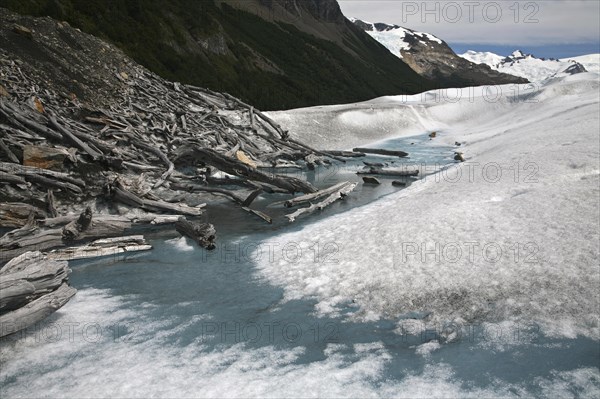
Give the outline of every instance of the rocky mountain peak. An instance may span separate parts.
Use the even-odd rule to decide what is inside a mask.
[[[432,34],[418,31],[396,25],[384,23],[373,23],[351,18],[352,22],[386,47],[393,54],[400,58],[415,71],[423,76],[441,82],[443,86],[483,85],[515,83],[526,83],[524,79],[494,71],[485,65],[479,65],[469,62],[455,54],[446,42]]]

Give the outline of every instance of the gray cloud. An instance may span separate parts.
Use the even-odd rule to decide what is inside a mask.
[[[512,44],[530,45],[567,44],[587,42],[598,42],[600,38],[600,1],[595,0],[587,1],[580,0],[572,1],[563,0],[547,1],[426,1],[374,0],[338,0],[345,15],[373,22],[382,22],[391,23],[434,34],[451,43],[474,43],[499,45]]]

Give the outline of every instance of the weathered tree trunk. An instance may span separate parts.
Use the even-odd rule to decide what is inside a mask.
[[[52,187],[64,189],[80,194],[83,192],[81,188],[85,188],[85,182],[79,179],[72,177],[65,173],[33,167],[26,166],[10,163],[0,162],[0,174],[5,173],[19,176],[30,182],[39,184],[48,187]]]
[[[244,177],[248,179],[270,184],[285,189],[291,193],[299,192],[310,193],[317,192],[316,188],[306,181],[291,177],[264,173],[236,159],[230,158],[210,149],[197,147],[190,150],[186,150],[181,153],[178,158],[186,157],[190,156],[229,174],[237,176]]]
[[[49,124],[61,133],[67,141],[69,141],[77,147],[92,157],[92,159],[97,160],[101,158],[103,154],[100,153],[94,150],[86,143],[81,140],[65,127],[59,124],[53,116],[48,116]]]
[[[114,256],[125,253],[130,253],[151,250],[152,246],[147,244],[142,235],[108,238],[96,240],[86,245],[55,250],[48,253],[47,258],[58,261],[63,260],[73,260],[86,259],[107,256]]]
[[[249,213],[257,216],[266,222],[270,224],[272,224],[272,219],[270,216],[263,212],[249,208],[244,206],[245,207],[242,207],[243,210]]]
[[[0,137],[0,149],[2,149],[5,153],[11,162],[15,163],[19,163],[19,159],[16,156],[5,143],[4,140],[3,141]]]
[[[357,184],[352,182],[351,184],[343,186],[342,188],[335,192],[331,194],[321,202],[313,204],[309,207],[305,208],[301,208],[295,211],[294,213],[286,215],[290,222],[294,222],[296,218],[303,214],[309,214],[314,212],[318,210],[321,210],[338,200],[346,197],[349,193],[353,191]]]
[[[84,212],[82,212],[77,220],[71,222],[64,227],[62,235],[64,241],[72,241],[78,239],[81,233],[86,231],[90,226],[92,222],[92,211],[90,207],[87,207]]]
[[[336,156],[340,157],[353,158],[365,157],[367,155],[364,153],[348,151],[342,151],[328,150],[330,151],[326,151],[326,153]]]
[[[297,197],[284,201],[273,203],[269,205],[271,207],[281,205],[283,204],[284,206],[289,208],[302,205],[309,204],[320,199],[342,190],[346,187],[350,186],[354,183],[346,182],[342,182],[330,187],[325,189],[320,190],[314,193],[301,196]]]
[[[216,240],[216,230],[212,224],[205,223],[191,222],[183,217],[180,217],[176,224],[176,228],[179,233],[190,238],[200,246],[209,250],[212,250],[216,248],[214,241]]]
[[[53,218],[58,216],[58,214],[55,205],[55,201],[56,203],[54,196],[53,191],[49,189],[47,192],[47,206],[48,216],[52,217]]]
[[[234,191],[224,189],[205,186],[191,183],[175,182],[176,183],[171,183],[171,187],[178,190],[182,190],[190,192],[204,192],[224,195],[230,198],[235,202],[244,206],[249,206],[254,200],[262,191],[262,189],[252,191],[244,197],[240,195]]]
[[[59,288],[32,301],[20,308],[0,315],[0,337],[6,336],[27,328],[43,320],[63,306],[76,294],[77,290],[64,282]]]
[[[110,183],[106,184],[104,188],[106,194],[114,200],[136,208],[140,208],[150,211],[161,211],[171,213],[176,213],[181,215],[200,216],[203,212],[202,208],[206,205],[202,204],[195,207],[191,207],[185,204],[177,204],[141,198],[132,193],[125,188],[118,179]]]
[[[27,223],[31,214],[33,214],[36,219],[42,219],[46,217],[45,212],[41,209],[32,205],[24,203],[0,203],[0,227],[6,227],[17,228],[25,226]]]
[[[405,152],[401,151],[393,150],[379,149],[365,148],[354,148],[353,151],[358,153],[373,154],[390,156],[407,157],[409,154]]]
[[[389,176],[402,177],[419,176],[419,170],[399,170],[387,169],[371,168],[370,170],[362,171],[357,172],[358,175],[374,175]]]
[[[28,252],[13,259],[0,269],[0,337],[13,333],[37,323],[62,306],[75,294],[76,290],[68,285],[68,277],[70,270],[67,263],[50,260],[39,252]]]
[[[363,178],[363,182],[366,184],[376,185],[380,185],[381,184],[379,180],[377,178],[373,177],[370,177],[366,176],[364,177]]]

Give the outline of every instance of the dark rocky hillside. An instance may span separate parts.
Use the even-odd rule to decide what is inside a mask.
[[[114,43],[136,61],[165,78],[230,93],[262,109],[283,109],[313,105],[353,102],[390,94],[415,93],[435,87],[429,80],[420,76],[403,62],[345,18],[335,0],[214,0],[0,0],[0,5],[23,14],[49,16]]]

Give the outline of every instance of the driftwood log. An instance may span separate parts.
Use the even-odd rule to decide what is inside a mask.
[[[418,176],[420,171],[416,170],[408,170],[388,169],[374,168],[370,168],[370,169],[362,171],[357,172],[358,175],[377,175],[386,176],[403,177]]]
[[[306,181],[292,177],[265,173],[237,159],[231,158],[207,148],[194,148],[192,149],[186,149],[179,154],[178,158],[190,158],[197,159],[206,164],[214,167],[228,174],[245,178],[249,180],[253,180],[272,185],[286,190],[290,193],[301,192],[308,193],[317,192],[316,188]]]
[[[123,236],[124,233],[131,231],[137,226],[150,225],[164,225],[175,224],[181,215],[166,215],[148,214],[125,216],[127,215],[90,215],[87,208],[81,215],[69,215],[35,221],[36,223],[27,224],[19,229],[11,231],[0,237],[0,264],[4,263],[29,251],[45,251],[85,243],[93,240]]]
[[[140,208],[152,212],[156,211],[160,212],[161,211],[179,214],[181,215],[200,216],[203,212],[204,204],[192,207],[182,203],[170,203],[168,202],[141,198],[125,188],[121,182],[117,179],[104,185],[104,190],[105,194],[114,201],[122,203],[136,208]]]
[[[67,262],[60,262],[49,259],[39,252],[27,252],[9,262],[0,269],[0,337],[8,335],[31,326],[40,321],[64,305],[77,291],[68,285],[68,276],[70,272]]]
[[[35,219],[42,219],[46,217],[46,213],[41,209],[33,205],[24,203],[0,203],[0,220],[2,221],[1,226],[4,227],[20,228],[27,224],[30,215],[34,215]]]
[[[325,152],[327,153],[338,157],[352,158],[356,158],[365,157],[366,155],[365,153],[350,151],[345,151],[329,150]]]
[[[215,243],[216,237],[216,231],[213,225],[208,223],[203,223],[188,221],[185,217],[180,217],[175,226],[177,231],[184,236],[188,237],[202,247],[209,250],[214,250],[216,247]]]
[[[377,178],[373,177],[366,176],[364,177],[363,178],[363,182],[366,184],[376,185],[380,185],[381,183]]]
[[[134,236],[108,238],[96,240],[83,246],[73,247],[49,251],[46,258],[59,261],[62,260],[74,260],[85,259],[108,256],[115,256],[121,254],[152,250],[152,246],[147,244],[142,234]]]
[[[244,206],[242,209],[247,212],[256,216],[257,216],[266,222],[270,224],[272,224],[273,221],[271,217],[265,213],[260,211],[249,208]]]
[[[313,204],[306,208],[301,208],[290,214],[286,215],[286,216],[290,222],[294,222],[300,215],[313,213],[318,210],[322,210],[326,207],[332,204],[336,201],[344,198],[352,192],[357,185],[356,183],[352,183],[342,186],[340,189],[326,197],[325,199],[320,202]]]
[[[270,205],[271,207],[275,206],[282,205],[289,208],[302,205],[309,204],[320,199],[341,191],[353,184],[349,182],[342,182],[325,189],[320,190],[314,193],[308,194],[290,199],[289,200],[277,202]]]
[[[407,157],[409,154],[405,152],[396,150],[377,149],[371,148],[354,148],[353,151],[358,153],[371,154],[390,156],[405,157]]]

